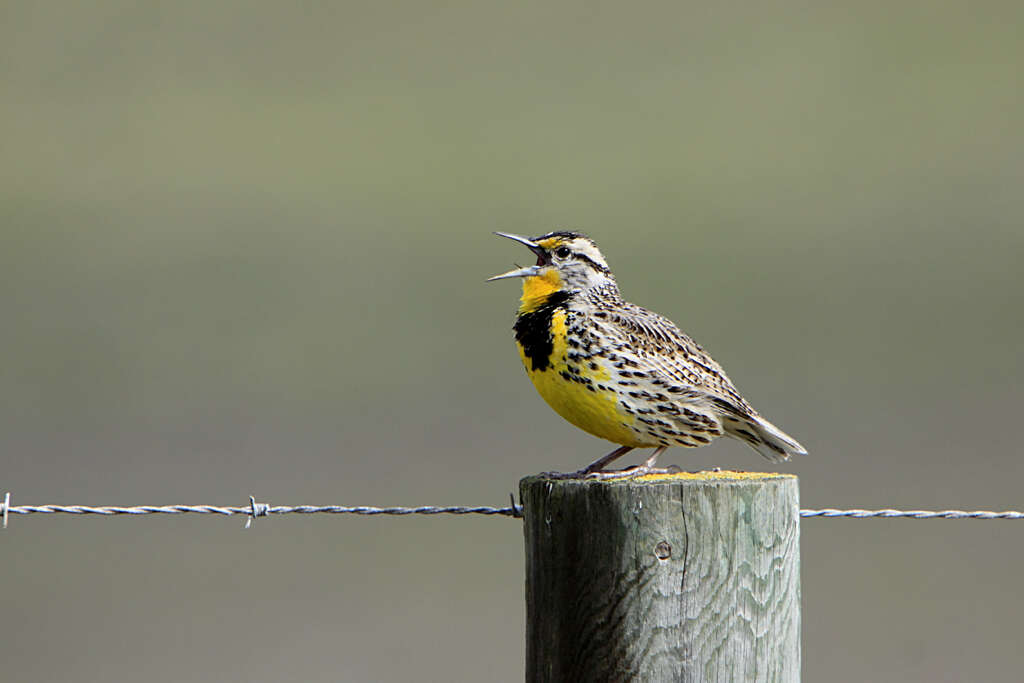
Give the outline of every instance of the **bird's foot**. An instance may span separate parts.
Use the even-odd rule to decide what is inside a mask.
[[[606,480],[610,480],[632,478],[654,474],[675,474],[681,472],[680,468],[676,466],[660,467],[655,467],[645,464],[619,470],[604,471],[582,472],[582,476],[587,479]]]

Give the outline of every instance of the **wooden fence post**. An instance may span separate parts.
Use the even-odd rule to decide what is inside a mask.
[[[737,681],[799,682],[800,674],[799,506],[797,477],[791,475],[727,472],[706,472],[651,476],[610,482],[529,477],[520,482],[526,548],[527,682],[658,681],[712,682]]]

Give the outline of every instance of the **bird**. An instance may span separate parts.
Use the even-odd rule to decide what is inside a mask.
[[[588,433],[619,445],[616,449],[566,477],[608,479],[674,472],[677,468],[656,468],[657,458],[671,446],[700,447],[723,435],[738,439],[774,463],[808,453],[802,445],[764,418],[742,397],[720,365],[705,350],[667,318],[624,300],[609,265],[594,241],[580,231],[558,230],[533,238],[502,232],[493,233],[526,246],[536,257],[536,263],[494,276],[487,281],[522,278],[522,294],[513,329],[520,358],[539,395],[564,419]],[[608,465],[633,449],[653,447],[655,451],[643,464],[618,470],[606,469]]]

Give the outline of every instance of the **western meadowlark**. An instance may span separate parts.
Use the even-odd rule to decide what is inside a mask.
[[[739,393],[719,365],[701,347],[666,318],[624,300],[604,257],[592,240],[579,232],[557,231],[533,238],[504,233],[494,233],[521,243],[537,255],[536,265],[518,268],[488,279],[523,278],[523,293],[513,330],[522,361],[537,391],[556,412],[573,425],[621,446],[570,476],[610,478],[668,471],[654,468],[658,456],[671,446],[699,447],[724,434],[739,439],[770,460],[777,461],[807,453],[800,444],[760,416]],[[605,466],[634,448],[655,447],[654,453],[642,466],[607,472]]]

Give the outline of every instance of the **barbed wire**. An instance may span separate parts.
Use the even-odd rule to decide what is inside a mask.
[[[891,509],[879,510],[838,510],[834,508],[823,508],[819,510],[813,510],[805,509],[800,511],[800,517],[850,517],[854,519],[866,519],[872,517],[904,517],[908,519],[1024,519],[1024,513],[1016,510],[1002,510],[998,512],[991,510],[895,510]]]
[[[378,515],[478,515],[523,518],[522,506],[516,504],[513,495],[510,507],[476,506],[401,506],[387,507],[365,506],[318,505],[277,506],[257,502],[252,495],[248,506],[185,505],[97,506],[44,504],[38,505],[10,506],[10,492],[7,492],[1,506],[3,528],[7,527],[9,514],[60,514],[114,516],[125,515],[183,514],[243,515],[247,517],[247,529],[255,517],[289,514],[346,514],[367,516]],[[1024,512],[1018,511],[909,510],[889,509],[823,509],[800,509],[800,517],[853,518],[969,519],[1024,519]]]
[[[994,511],[978,510],[974,511],[952,510],[933,511],[925,510],[914,510],[880,509],[875,510],[859,509],[840,509],[827,508],[823,509],[804,509],[800,510],[800,516],[805,518],[816,517],[841,517],[861,519],[866,518],[897,518],[932,519],[1024,519],[1024,512],[1011,510],[1003,511]]]

